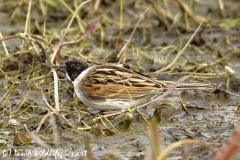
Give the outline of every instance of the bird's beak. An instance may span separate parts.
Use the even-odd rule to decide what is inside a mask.
[[[59,66],[56,71],[58,72],[62,72],[67,73],[66,69],[66,65],[64,64],[60,66]]]

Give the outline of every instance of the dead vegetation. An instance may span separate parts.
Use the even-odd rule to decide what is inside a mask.
[[[160,159],[181,157],[181,159],[226,159],[239,158],[239,153],[237,155],[239,134],[238,116],[240,83],[239,76],[239,18],[238,5],[234,0],[226,2],[220,0],[212,2],[206,1],[185,1],[181,0],[173,1],[125,1],[121,0],[114,2],[106,0],[84,1],[75,1],[61,0],[57,3],[51,0],[28,1],[24,0],[10,2],[2,0],[0,8],[4,17],[1,21],[0,71],[0,87],[1,139],[1,151],[5,157],[18,159],[17,153],[24,153],[30,148],[36,151],[44,149],[50,149],[61,152],[67,150],[75,153],[80,152],[81,156],[73,157],[64,155],[65,158],[110,159],[116,157],[120,159]],[[216,89],[211,91],[198,90],[188,91],[175,91],[166,97],[153,97],[159,102],[139,110],[129,110],[119,113],[103,113],[88,109],[78,101],[70,84],[63,75],[56,73],[56,67],[66,60],[81,60],[94,61],[98,63],[120,63],[129,68],[164,80],[183,80],[186,75],[189,81],[199,81],[216,84]],[[41,156],[29,155],[40,160]],[[173,91],[174,87],[166,93]]]

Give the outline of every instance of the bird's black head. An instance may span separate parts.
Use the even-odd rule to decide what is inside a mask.
[[[81,61],[69,61],[67,62],[58,68],[58,71],[62,71],[66,73],[67,77],[69,80],[69,81],[73,82],[81,73],[89,67],[92,66],[89,63]]]

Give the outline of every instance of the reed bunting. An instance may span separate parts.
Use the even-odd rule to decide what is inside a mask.
[[[73,84],[75,92],[77,96],[86,106],[100,110],[116,110],[130,108],[136,106],[145,100],[149,98],[162,93],[172,86],[176,82],[165,81],[161,81],[154,79],[150,78],[144,74],[138,73],[128,69],[114,65],[107,64],[105,65],[93,64],[88,62],[78,61],[68,61],[63,65],[58,68],[58,71],[62,71],[66,73],[68,80]],[[178,89],[208,88],[211,85],[200,83],[183,83],[178,85]]]

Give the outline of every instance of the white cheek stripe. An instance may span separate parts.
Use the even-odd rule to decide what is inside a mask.
[[[75,85],[78,85],[76,84],[74,83],[80,83],[78,84],[82,83],[82,79],[85,78],[90,71],[91,70],[96,66],[92,66],[88,68],[82,72],[81,73],[74,81],[71,82]],[[67,77],[69,77],[68,74]]]
[[[72,82],[70,77],[69,76],[67,72],[66,75],[69,81]]]

